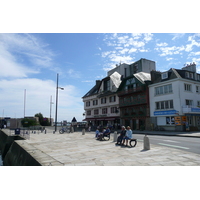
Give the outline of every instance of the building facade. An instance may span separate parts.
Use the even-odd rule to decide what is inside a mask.
[[[195,62],[181,69],[171,69],[165,72],[161,72],[151,71],[151,77],[152,83],[149,87],[150,101],[150,111],[151,121],[154,127],[162,128],[161,130],[181,131],[190,130],[200,130],[200,74],[196,73],[196,67]]]
[[[121,76],[118,72],[114,72],[114,73],[109,76],[108,76],[100,81],[96,81],[96,86],[95,86],[84,96],[83,97],[84,107],[86,118],[83,120],[88,122],[88,124],[94,127],[101,126],[99,125],[105,126],[109,125],[111,126],[115,125],[120,122],[119,121],[119,112],[117,109],[119,102],[118,103],[118,98],[116,94],[116,92],[121,82]]]
[[[123,120],[121,120],[119,101],[119,99],[117,91],[122,81],[128,77],[132,77],[134,73],[143,72],[150,73],[151,70],[155,70],[156,66],[154,61],[149,60],[142,58],[135,62],[130,65],[124,63],[118,65],[112,70],[108,71],[107,75],[104,79],[97,81],[95,86],[85,95],[82,98],[84,103],[85,117],[84,121],[86,121],[93,126],[103,125],[103,126],[120,124],[122,125],[126,122]],[[137,127],[142,125],[145,126],[144,120],[140,120],[139,123],[136,119],[136,121],[132,122],[138,124]],[[147,83],[141,82],[145,85]]]
[[[150,129],[150,120],[149,99],[149,91],[148,84],[149,86],[151,80],[150,73],[140,72],[139,73],[133,74],[133,75],[123,79],[123,80],[117,92],[119,97],[119,104],[121,123],[126,126],[130,126],[133,130],[139,130]]]

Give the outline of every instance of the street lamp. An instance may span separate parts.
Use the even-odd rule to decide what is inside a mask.
[[[52,101],[52,95],[50,98],[50,127],[52,123],[51,122],[51,116],[52,104],[54,104]]]
[[[55,118],[55,133],[57,130],[57,113],[58,99],[58,89],[64,90],[64,88],[58,87],[58,80],[59,74],[57,74],[57,81],[56,94],[56,105]]]

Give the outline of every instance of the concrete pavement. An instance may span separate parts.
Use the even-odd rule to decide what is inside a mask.
[[[38,160],[44,165],[63,166],[200,166],[200,155],[180,150],[167,147],[150,144],[150,151],[143,150],[143,142],[138,141],[137,146],[133,148],[117,146],[115,144],[113,141],[113,134],[111,134],[111,139],[108,141],[99,141],[94,138],[94,132],[87,132],[82,136],[82,132],[78,132],[70,133],[59,134],[58,131],[54,134],[52,129],[46,128],[47,132],[46,134],[38,132],[36,134],[30,133],[30,139],[23,141],[16,141],[19,142],[27,148],[32,148],[37,149],[36,153],[33,152],[32,156]],[[182,131],[179,135],[185,134]],[[195,138],[198,134],[194,133]],[[191,132],[187,134],[191,136]]]
[[[146,135],[144,134],[151,135],[164,135],[173,136],[188,137],[195,137],[199,138],[198,137],[200,138],[200,132],[198,131],[184,132],[180,132],[164,131],[145,131],[133,130],[133,133],[138,134],[142,134]]]

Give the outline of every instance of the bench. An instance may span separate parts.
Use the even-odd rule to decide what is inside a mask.
[[[106,141],[110,140],[110,133],[108,133],[108,134],[104,136],[103,135],[99,135],[101,136],[97,139],[101,141],[103,140]]]
[[[137,144],[137,139],[129,139],[129,143],[130,147],[135,147]],[[120,144],[116,143],[116,144],[121,145],[121,142]]]
[[[130,147],[135,147],[137,144],[137,139],[130,139],[129,143]]]

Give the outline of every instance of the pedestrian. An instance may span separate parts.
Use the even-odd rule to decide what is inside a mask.
[[[121,145],[121,143],[123,139],[126,134],[126,131],[125,126],[122,126],[122,128],[120,134],[120,135],[117,139],[117,143],[115,144],[120,145]]]
[[[132,139],[132,129],[131,131],[130,126],[127,126],[126,134],[123,139],[122,145],[124,145],[126,139],[126,146],[128,146],[128,140]]]

